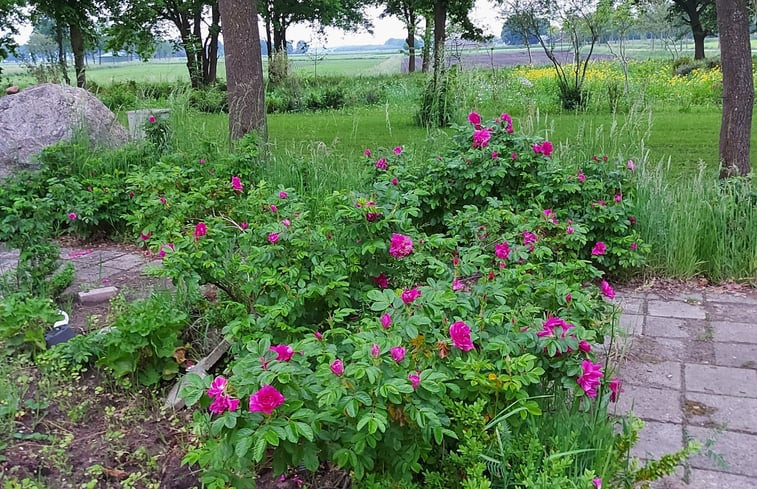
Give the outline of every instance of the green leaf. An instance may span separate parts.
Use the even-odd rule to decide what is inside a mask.
[[[266,432],[264,436],[265,441],[267,441],[270,445],[274,446],[278,446],[279,444],[279,437],[276,431],[275,431],[271,429]]]
[[[264,456],[267,446],[266,440],[263,436],[259,436],[255,443],[253,451],[253,460],[256,462],[261,462]]]
[[[307,440],[312,442],[314,439],[314,434],[312,428],[307,424],[303,422],[297,422],[296,425],[299,431]]]
[[[244,458],[247,453],[252,445],[253,440],[251,436],[247,436],[240,439],[237,443],[235,447],[235,453],[238,458]]]

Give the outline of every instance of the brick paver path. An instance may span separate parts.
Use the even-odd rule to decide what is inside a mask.
[[[642,458],[656,457],[680,449],[686,440],[695,438],[707,446],[673,477],[655,483],[655,488],[720,489],[757,489],[757,319],[757,291],[719,293],[712,289],[704,288],[687,292],[621,291],[616,298],[623,311],[619,325],[630,335],[620,341],[624,360],[619,367],[625,390],[618,402],[618,412],[632,411],[646,422],[633,454]]]

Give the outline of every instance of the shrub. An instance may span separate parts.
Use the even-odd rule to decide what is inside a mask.
[[[37,297],[25,297],[19,294],[4,296],[0,302],[0,340],[6,349],[12,352],[24,349],[30,349],[34,351],[46,349],[45,335],[55,322],[61,319],[57,309],[49,298]]]

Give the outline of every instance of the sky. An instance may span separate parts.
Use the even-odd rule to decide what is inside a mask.
[[[406,32],[403,24],[396,18],[379,19],[379,15],[382,10],[378,8],[368,8],[367,15],[374,24],[374,33],[370,34],[364,31],[355,33],[330,28],[326,30],[326,39],[325,46],[334,47],[349,45],[382,44],[389,38],[406,38]],[[476,0],[476,4],[471,16],[475,24],[483,28],[486,33],[499,36],[503,22],[499,17],[499,9],[492,0]],[[313,30],[307,25],[296,25],[289,28],[287,32],[287,38],[295,43],[300,40],[313,44]],[[25,44],[32,30],[31,26],[27,25],[20,28],[20,35],[15,37],[19,44]]]

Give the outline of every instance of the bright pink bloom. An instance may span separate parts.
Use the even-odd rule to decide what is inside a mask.
[[[370,157],[372,153],[370,149],[366,149],[364,150],[364,154],[366,157]]]
[[[609,388],[611,392],[610,399],[611,402],[616,402],[619,394],[625,391],[622,387],[622,381],[617,377],[611,377],[609,384]]]
[[[603,207],[606,206],[606,202],[602,200],[598,200],[597,203],[598,205]]]
[[[548,157],[551,156],[553,150],[553,146],[551,142],[549,141],[544,141],[541,145],[541,153]]]
[[[506,123],[506,131],[509,135],[513,133],[513,124],[511,116],[507,113],[503,113],[500,117],[501,120]]]
[[[146,233],[142,232],[140,235],[140,239],[143,241],[146,241],[150,239],[152,235],[152,233],[150,232]]]
[[[276,213],[278,210],[276,205],[275,204],[271,204],[269,207],[271,212],[274,213]]]
[[[414,288],[410,289],[406,289],[402,291],[401,297],[404,303],[408,305],[415,301],[419,297],[421,296],[421,290]]]
[[[375,162],[375,167],[382,170],[386,170],[387,168],[387,164],[386,159],[382,157],[383,158],[381,158]]]
[[[577,177],[579,182],[583,182],[586,180],[586,176],[579,170],[578,177]]]
[[[630,249],[633,251],[636,251],[638,247],[637,242],[636,244],[635,242],[630,245]]]
[[[221,376],[217,376],[211,383],[211,385],[207,392],[208,396],[214,398],[225,393],[227,385],[227,380]]]
[[[602,294],[611,299],[615,298],[615,292],[613,288],[611,287],[609,283],[604,280],[601,283],[601,288]]]
[[[240,224],[241,229],[246,230],[249,226],[247,222],[246,221],[242,221]]]
[[[400,146],[398,146],[394,148],[393,151],[395,155],[400,155],[403,151],[402,147]]]
[[[414,374],[408,374],[408,379],[411,383],[414,390],[417,389],[420,383],[420,378],[418,375]]]
[[[566,233],[569,234],[573,234],[574,232],[574,228],[572,226],[568,226],[566,229]]]
[[[562,319],[558,317],[548,317],[547,321],[543,322],[543,329],[537,333],[537,337],[545,337],[554,336],[555,330],[557,327],[561,328],[562,333],[560,338],[565,338],[568,330],[575,327],[573,324],[567,323]]]
[[[321,340],[323,339],[323,334],[321,332],[317,331],[316,331],[313,333],[316,338],[316,339]]]
[[[232,176],[231,179],[231,184],[234,190],[238,192],[242,191],[244,187],[242,183],[240,178],[237,176]]]
[[[455,278],[452,283],[452,290],[454,291],[458,291],[463,289],[464,288],[464,284],[457,278]]]
[[[279,198],[284,199],[286,199],[288,196],[287,192],[283,191],[282,190],[279,194]]]
[[[402,362],[405,356],[406,351],[404,347],[400,346],[398,346],[390,348],[390,353],[393,360],[398,363]]]
[[[371,353],[372,356],[376,358],[378,358],[380,355],[380,350],[379,345],[374,343],[372,346]]]
[[[596,478],[594,478],[593,481],[592,481],[595,486],[595,489],[602,489],[602,479],[598,477]]]
[[[154,115],[150,115],[148,118],[148,121],[152,124],[156,123],[156,119]]]
[[[580,340],[579,343],[579,350],[580,350],[587,353],[591,351],[591,345],[585,340]]]
[[[506,260],[509,258],[510,250],[508,242],[506,241],[495,245],[495,257],[502,260]]]
[[[162,195],[159,199],[159,200],[161,203],[162,204],[166,204],[167,201],[164,196],[163,198]]]
[[[412,239],[408,236],[396,233],[393,233],[391,239],[390,249],[389,251],[390,255],[396,258],[401,258],[407,256],[413,252],[413,243]]]
[[[452,259],[453,265],[454,266],[458,266],[459,264],[459,257],[457,256],[453,256],[453,261]]]
[[[604,242],[598,241],[594,246],[591,253],[593,255],[604,255],[606,252],[606,245]]]
[[[479,114],[475,112],[471,112],[468,116],[468,122],[473,125],[478,127],[479,126],[480,126],[482,120],[480,115]]]
[[[209,407],[210,411],[215,414],[221,414],[227,410],[232,412],[237,410],[239,406],[239,399],[234,399],[229,396],[225,394],[221,394],[213,400]]]
[[[398,180],[397,178],[393,178],[391,181],[392,184],[396,186],[397,184],[398,186]]]
[[[582,363],[583,374],[577,379],[577,382],[589,398],[595,398],[597,394],[596,388],[600,385],[603,374],[601,367],[601,364],[595,364],[589,360],[584,360]]]
[[[333,374],[337,376],[339,376],[343,375],[344,371],[344,365],[342,361],[338,359],[336,359],[331,363],[330,368]]]
[[[68,214],[68,216],[69,220],[73,221],[77,219],[77,214],[76,214],[72,212]]]
[[[166,243],[162,245],[158,254],[161,258],[165,257],[167,251],[174,251],[174,244],[172,243]]]
[[[499,155],[497,151],[493,151],[491,155],[492,159],[497,159]]]
[[[201,158],[200,160],[199,158],[199,164],[203,165],[204,164],[206,163],[206,160]]]
[[[603,162],[607,162],[609,159],[607,155],[604,155],[602,159],[603,159]]]
[[[632,160],[628,160],[627,164],[627,168],[631,171],[634,171],[636,167],[635,166],[634,162]]]
[[[198,222],[195,227],[194,234],[194,241],[198,241],[200,237],[206,235],[207,231],[207,227],[205,223],[203,222]]]
[[[517,154],[516,152],[512,152],[511,155],[511,159],[513,160],[517,160]]]
[[[490,132],[485,128],[478,130],[474,131],[473,138],[473,148],[483,148],[488,146],[491,136]]]
[[[392,322],[392,318],[390,314],[386,313],[385,314],[381,316],[380,321],[382,325],[383,328],[388,329],[391,327]]]
[[[385,274],[383,272],[376,276],[370,278],[373,280],[377,287],[384,289],[388,288],[388,280]]]
[[[622,195],[620,194],[616,194],[614,200],[619,203],[620,202],[622,201]]]
[[[567,295],[566,293],[565,299],[566,303],[570,303],[572,300],[572,294],[568,293]]]
[[[631,226],[634,226],[636,223],[636,218],[633,216],[629,216],[629,219],[628,219]]]
[[[543,212],[546,218],[547,217],[548,217],[553,214],[553,213],[552,209],[545,209]]]
[[[279,239],[279,234],[277,233],[272,233],[268,234],[268,239],[271,244],[275,244]]]
[[[533,244],[537,242],[538,238],[536,235],[528,231],[524,231],[523,234],[523,243],[524,245]]]
[[[448,330],[454,346],[459,349],[466,352],[472,350],[474,347],[470,337],[470,328],[465,322],[459,321],[452,324]]]
[[[291,221],[288,219],[283,219],[281,222],[283,226],[288,227],[291,225]]]
[[[249,412],[262,412],[269,415],[278,407],[284,403],[286,399],[276,388],[270,385],[263,385],[256,393],[250,396],[249,405]]]
[[[273,351],[277,353],[276,361],[289,362],[294,354],[294,351],[291,346],[284,344],[275,345],[270,347],[269,350]]]

